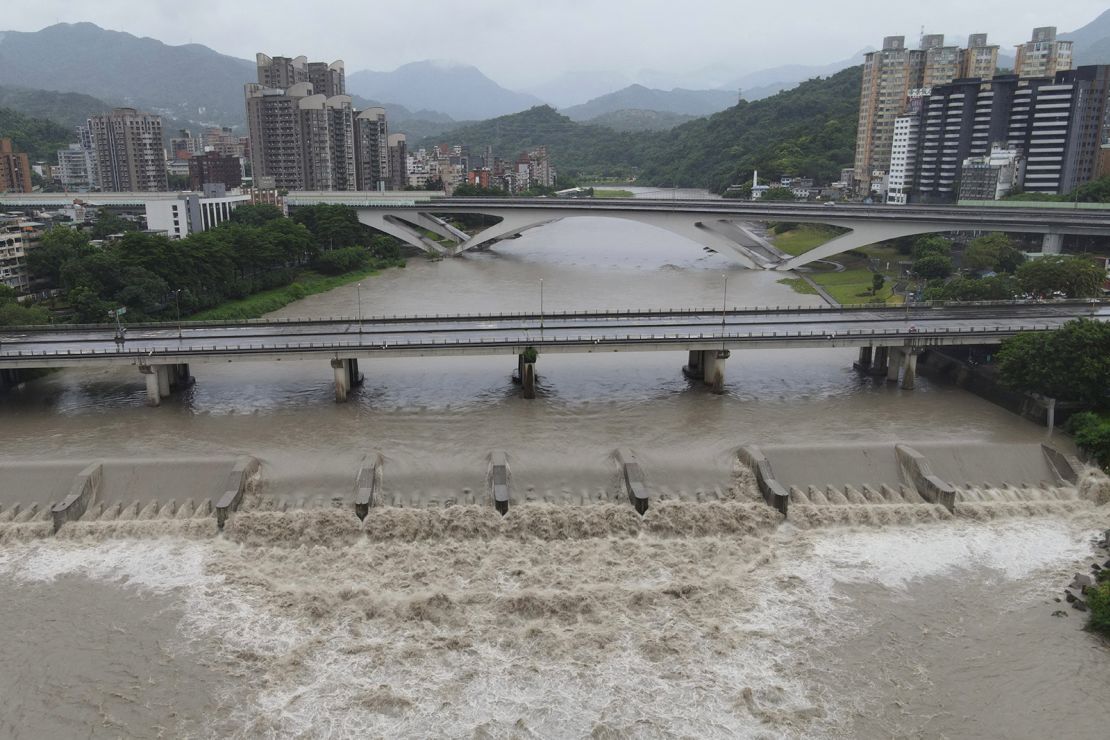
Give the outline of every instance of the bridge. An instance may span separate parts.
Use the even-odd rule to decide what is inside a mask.
[[[750,269],[790,270],[852,250],[897,237],[958,231],[993,231],[1044,235],[1045,252],[1059,253],[1063,235],[1089,235],[1110,237],[1110,210],[1080,208],[977,206],[912,206],[752,202],[727,200],[676,201],[639,199],[443,198],[407,203],[368,198],[364,194],[291,193],[286,200],[289,206],[336,202],[357,208],[359,221],[425,251],[450,256],[516,236],[528,230],[565,218],[590,216],[625,219],[662,229],[703,245]],[[752,220],[822,224],[846,230],[822,245],[797,256],[784,255],[747,226]],[[470,236],[443,218],[454,215],[485,215],[501,221]]]
[[[1020,332],[1052,330],[1079,316],[1110,322],[1110,304],[1097,301],[1058,301],[906,306],[802,307],[649,310],[353,318],[314,320],[258,320],[236,323],[207,322],[130,325],[122,335],[113,325],[0,327],[0,386],[20,383],[27,369],[102,366],[134,366],[145,379],[148,404],[157,405],[175,390],[192,384],[191,365],[209,363],[299,360],[328,362],[334,373],[336,401],[345,401],[352,387],[360,382],[359,361],[386,357],[430,358],[438,356],[517,355],[517,374],[526,398],[535,397],[537,356],[547,354],[646,351],[687,351],[686,375],[723,392],[725,365],[732,352],[749,349],[845,347],[859,348],[859,367],[913,389],[917,354],[937,346],[996,344]]]
[[[284,201],[292,208],[323,203],[355,207],[361,222],[422,250],[451,257],[565,218],[582,217],[619,218],[660,228],[707,247],[750,269],[790,270],[855,249],[898,237],[957,231],[994,231],[1043,235],[1045,252],[1059,253],[1063,235],[1110,236],[1110,211],[1085,204],[1040,204],[955,206],[831,204],[757,202],[730,200],[570,199],[548,198],[450,198],[418,191],[367,192],[289,192]],[[822,224],[845,229],[844,233],[807,252],[793,257],[781,253],[746,225],[754,220]],[[46,208],[66,205],[78,200],[93,206],[133,206],[178,197],[173,193],[36,193],[28,194],[0,194],[0,208]],[[500,221],[471,236],[443,218],[456,215],[484,215]]]

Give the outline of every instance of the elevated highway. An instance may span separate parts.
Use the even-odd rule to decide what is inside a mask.
[[[111,325],[0,328],[0,372],[9,384],[18,380],[18,372],[25,369],[115,365],[134,366],[147,377],[148,400],[155,405],[176,386],[191,383],[190,366],[201,363],[294,360],[328,360],[335,372],[337,400],[345,400],[348,390],[359,381],[358,361],[379,357],[425,357],[471,355],[518,355],[518,372],[527,396],[534,385],[534,354],[661,351],[688,351],[687,372],[722,390],[725,361],[733,350],[777,348],[860,347],[862,364],[895,367],[894,379],[903,363],[909,376],[904,385],[913,387],[912,364],[918,352],[932,346],[997,343],[1020,332],[1051,330],[1078,316],[1110,321],[1110,306],[1099,302],[1065,301],[1049,303],[1003,303],[899,307],[825,307],[716,309],[439,316],[416,316],[267,321],[133,325],[121,337]]]

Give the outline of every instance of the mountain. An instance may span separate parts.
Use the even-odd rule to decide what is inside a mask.
[[[56,151],[62,149],[74,140],[71,128],[46,119],[30,117],[0,106],[0,138],[11,138],[14,151],[27,153],[32,162],[39,161],[56,162]]]
[[[224,55],[198,44],[171,46],[151,38],[140,38],[128,33],[106,30],[90,23],[62,23],[34,32],[4,32],[0,38],[0,84],[65,92],[77,90],[115,104],[125,104],[191,121],[241,125],[244,119],[243,84],[255,78],[255,67],[252,62]]]
[[[858,101],[863,67],[854,66],[829,77],[811,79],[793,88],[754,102],[747,101],[709,117],[695,120],[676,128],[652,142],[639,159],[641,181],[651,184],[677,184],[681,187],[705,187],[720,193],[731,184],[749,181],[755,168],[765,177],[775,178],[782,175],[811,176],[821,183],[835,180],[843,167],[850,166],[853,158],[858,117]]]
[[[618,132],[606,127],[577,123],[544,104],[518,113],[466,125],[450,132],[450,142],[469,146],[472,152],[480,152],[487,146],[492,147],[495,155],[507,159],[515,158],[518,154],[541,145],[546,145],[556,167],[567,173],[587,173],[591,175],[624,175],[635,170],[638,165],[643,143],[659,134]],[[441,143],[438,139],[427,139],[416,143],[409,142],[409,150]]]
[[[649,88],[636,84],[561,111],[575,121],[585,121],[607,113],[623,110],[647,110],[698,116],[714,113],[736,104],[737,96],[731,92],[716,90],[692,90],[677,88],[669,91]]]
[[[746,100],[755,101],[793,87],[804,80],[833,75],[849,67],[863,63],[863,55],[872,50],[868,48],[860,51],[846,59],[824,65],[801,65],[797,64],[783,65],[759,70],[736,77],[720,88],[739,92]]]
[[[94,97],[77,93],[67,93],[18,87],[0,86],[0,107],[14,110],[25,116],[49,120],[72,129],[85,123],[89,116],[102,113],[111,109],[111,105]]]
[[[649,110],[627,109],[602,114],[585,122],[587,124],[607,127],[619,131],[665,131],[692,120],[697,117],[676,113]]]
[[[1073,56],[1077,65],[1110,64],[1110,10],[1106,10],[1095,19],[1081,28],[1069,33],[1060,34],[1059,38],[1073,41]]]
[[[544,82],[527,88],[527,92],[560,109],[580,104],[618,89],[625,87],[634,82],[625,75],[617,72],[604,70],[570,70]]]
[[[442,111],[454,119],[482,119],[522,111],[541,102],[537,97],[504,89],[475,67],[434,61],[420,61],[404,65],[391,72],[359,71],[347,75],[348,92],[369,98],[390,101],[410,108]]]

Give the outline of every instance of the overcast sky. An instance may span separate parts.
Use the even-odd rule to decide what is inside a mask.
[[[349,72],[361,69],[390,70],[411,60],[442,59],[473,64],[506,87],[522,89],[573,70],[610,70],[634,79],[640,70],[665,70],[679,77],[737,74],[780,64],[823,64],[845,58],[862,48],[879,46],[884,35],[903,35],[914,41],[921,30],[964,37],[973,32],[986,32],[1006,50],[1029,38],[1033,26],[1054,25],[1062,32],[1075,30],[1107,10],[1106,0],[927,0],[918,3],[901,0],[526,0],[336,0],[301,2],[258,0],[8,0],[0,25],[10,30],[33,31],[58,22],[91,21],[103,27],[156,38],[170,44],[201,43],[223,53],[251,59],[255,52],[344,60]]]

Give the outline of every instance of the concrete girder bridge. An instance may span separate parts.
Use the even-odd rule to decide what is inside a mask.
[[[536,395],[538,357],[547,354],[667,351],[688,353],[683,372],[719,393],[724,391],[726,361],[736,352],[749,349],[850,347],[859,349],[858,368],[914,388],[917,356],[928,348],[959,345],[995,345],[1021,332],[1053,330],[1078,317],[1110,322],[1110,304],[1097,301],[1053,301],[904,306],[800,307],[599,311],[587,312],[385,317],[131,325],[123,336],[112,325],[5,327],[0,330],[0,386],[19,386],[29,369],[129,365],[143,378],[150,406],[195,382],[190,371],[199,364],[299,360],[327,363],[334,378],[336,401],[346,401],[352,388],[362,381],[359,362],[388,357],[431,358],[436,356],[515,355],[517,373],[526,399]]]
[[[894,238],[932,233],[993,231],[1042,235],[1045,253],[1059,253],[1064,235],[1110,236],[1110,210],[1085,207],[1049,207],[1045,205],[921,206],[738,202],[725,200],[669,201],[639,199],[596,200],[570,199],[432,198],[407,202],[377,198],[370,194],[322,193],[294,193],[286,200],[290,206],[337,202],[355,207],[360,221],[425,251],[450,257],[500,241],[564,218],[583,217],[617,218],[652,226],[693,241],[751,269],[791,270],[855,249]],[[846,231],[806,253],[793,257],[784,254],[748,227],[751,222],[783,221],[834,226]],[[451,215],[484,215],[500,221],[470,236],[447,221]]]

